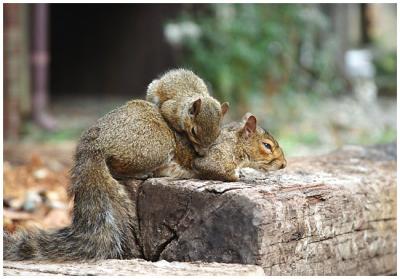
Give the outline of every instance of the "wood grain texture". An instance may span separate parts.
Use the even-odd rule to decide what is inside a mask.
[[[138,192],[138,211],[141,243],[144,257],[149,260],[186,261],[210,261],[261,265],[267,275],[368,275],[396,273],[396,148],[391,146],[373,148],[349,147],[324,156],[292,159],[285,170],[264,174],[249,170],[243,172],[243,178],[240,182],[228,183],[195,180],[185,181],[176,181],[168,179],[150,179],[143,183]]]
[[[139,259],[131,260],[104,260],[96,262],[74,263],[62,263],[40,262],[31,261],[17,262],[5,261],[3,265],[3,275],[57,275],[79,276],[100,275],[121,276],[132,275],[156,275],[160,276],[173,275],[178,276],[183,275],[188,276],[192,276],[196,275],[201,276],[213,275],[226,276],[234,275],[251,276],[260,276],[264,275],[263,269],[258,266],[232,264],[210,263],[202,263],[198,262],[194,263],[166,262],[167,261],[150,262]]]

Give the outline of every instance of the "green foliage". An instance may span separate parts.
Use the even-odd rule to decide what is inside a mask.
[[[208,10],[198,14],[184,14],[178,22],[193,22],[201,28],[201,36],[197,38],[188,38],[183,41],[184,50],[183,63],[193,69],[213,85],[213,93],[222,100],[228,100],[234,105],[246,105],[250,99],[258,94],[269,93],[275,93],[281,91],[308,92],[334,92],[341,88],[341,84],[337,78],[337,73],[334,58],[335,45],[332,36],[323,35],[329,33],[329,23],[326,16],[321,13],[314,5],[280,4],[215,4],[209,6]]]
[[[397,86],[397,80],[396,76],[397,72],[397,64],[396,66],[397,57],[396,52],[391,52],[380,50],[376,50],[374,57],[374,62],[376,69],[376,81],[378,88],[383,91],[387,91],[392,94],[396,96]]]
[[[33,123],[27,121],[23,126],[22,132],[22,136],[25,141],[29,141],[45,143],[55,143],[72,140],[77,140],[84,129],[84,127],[74,127],[64,126],[55,131],[45,131]]]

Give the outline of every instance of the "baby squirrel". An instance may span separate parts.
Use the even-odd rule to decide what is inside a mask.
[[[190,141],[198,154],[204,155],[210,145],[214,143],[220,132],[220,127],[222,119],[228,110],[229,104],[226,102],[221,105],[218,101],[209,95],[207,87],[202,79],[189,70],[183,69],[175,69],[167,72],[158,79],[153,80],[149,85],[147,91],[146,99],[159,107],[164,118],[173,129],[178,132],[185,132]]]
[[[224,126],[221,131],[221,133],[214,144],[210,147],[206,155],[203,157],[196,156],[191,149],[188,141],[184,138],[178,138],[177,143],[180,151],[176,157],[168,164],[158,170],[154,176],[171,176],[177,178],[191,178],[206,179],[226,181],[239,181],[239,169],[247,167],[262,171],[271,171],[285,168],[287,163],[284,154],[277,141],[265,130],[257,125],[257,118],[253,115],[247,112],[243,117],[241,122],[233,122]]]
[[[203,179],[209,179],[227,181],[235,181],[239,180],[239,169],[247,167],[262,171],[271,171],[285,168],[287,163],[284,154],[277,141],[264,129],[257,125],[257,118],[253,115],[248,113],[243,116],[242,122],[233,122],[223,127],[220,135],[204,157],[195,158],[193,162],[193,168],[197,173],[197,177]]]

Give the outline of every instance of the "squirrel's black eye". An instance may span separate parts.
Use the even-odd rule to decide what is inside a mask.
[[[191,130],[192,135],[195,136],[196,136],[195,130],[194,126]]]
[[[272,150],[272,149],[271,145],[267,143],[263,143],[265,147],[266,148],[270,150]]]

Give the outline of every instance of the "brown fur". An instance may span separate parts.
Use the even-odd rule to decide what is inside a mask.
[[[135,215],[133,202],[129,199],[129,194],[115,178],[123,178],[149,176],[170,176],[178,178],[201,178],[234,181],[238,179],[236,170],[241,167],[250,167],[266,170],[273,170],[284,167],[286,163],[283,153],[278,144],[267,132],[256,126],[254,116],[248,116],[245,122],[231,124],[223,128],[221,135],[204,158],[197,157],[188,139],[171,130],[155,106],[147,101],[134,100],[112,111],[100,119],[90,128],[82,134],[76,150],[74,165],[71,171],[71,179],[70,196],[74,198],[73,219],[71,226],[57,230],[49,231],[44,230],[19,232],[12,235],[5,233],[3,239],[4,260],[18,260],[31,259],[64,261],[68,260],[121,259],[140,257],[141,253],[134,248],[138,246],[134,222]],[[262,149],[260,142],[268,141],[272,147],[271,154]]]
[[[266,131],[257,125],[255,116],[246,113],[241,122],[233,122],[223,127],[220,135],[204,157],[199,157],[192,151],[188,142],[183,138],[177,138],[177,145],[180,151],[171,163],[165,166],[162,173],[156,173],[155,176],[170,176],[178,178],[193,178],[208,179],[226,181],[235,181],[239,180],[238,171],[242,168],[251,168],[266,172],[280,169],[286,167],[286,161],[284,154],[277,141]],[[265,147],[264,143],[271,145],[271,150]]]
[[[3,238],[4,242],[4,259],[9,260],[38,259],[48,259],[62,261],[84,259],[104,259],[113,258],[120,259],[136,257],[140,257],[140,252],[134,249],[137,245],[133,221],[135,217],[134,207],[125,189],[115,178],[133,177],[150,175],[168,164],[175,155],[176,145],[175,135],[171,130],[155,106],[149,102],[136,100],[114,110],[98,120],[94,125],[82,134],[76,150],[74,165],[71,171],[72,184],[69,191],[74,200],[73,219],[71,226],[62,229],[51,231],[44,231],[18,232],[12,235],[5,234]]]
[[[239,180],[238,173],[239,169],[247,167],[263,171],[271,171],[280,169],[286,167],[286,162],[284,154],[277,141],[266,131],[257,125],[255,116],[246,113],[242,122],[233,122],[223,127],[221,134],[214,145],[210,149],[206,156],[194,159],[193,167],[199,174],[199,178],[227,181],[235,181]],[[267,143],[271,146],[271,150],[265,147],[263,143]]]
[[[170,126],[176,131],[185,133],[193,146],[198,153],[202,155],[206,152],[209,146],[214,143],[220,132],[220,126],[223,118],[229,107],[228,103],[221,104],[209,95],[207,87],[202,79],[200,78],[191,71],[183,69],[175,69],[166,73],[158,79],[152,81],[148,87],[146,99],[154,103],[160,108],[161,113]]]

